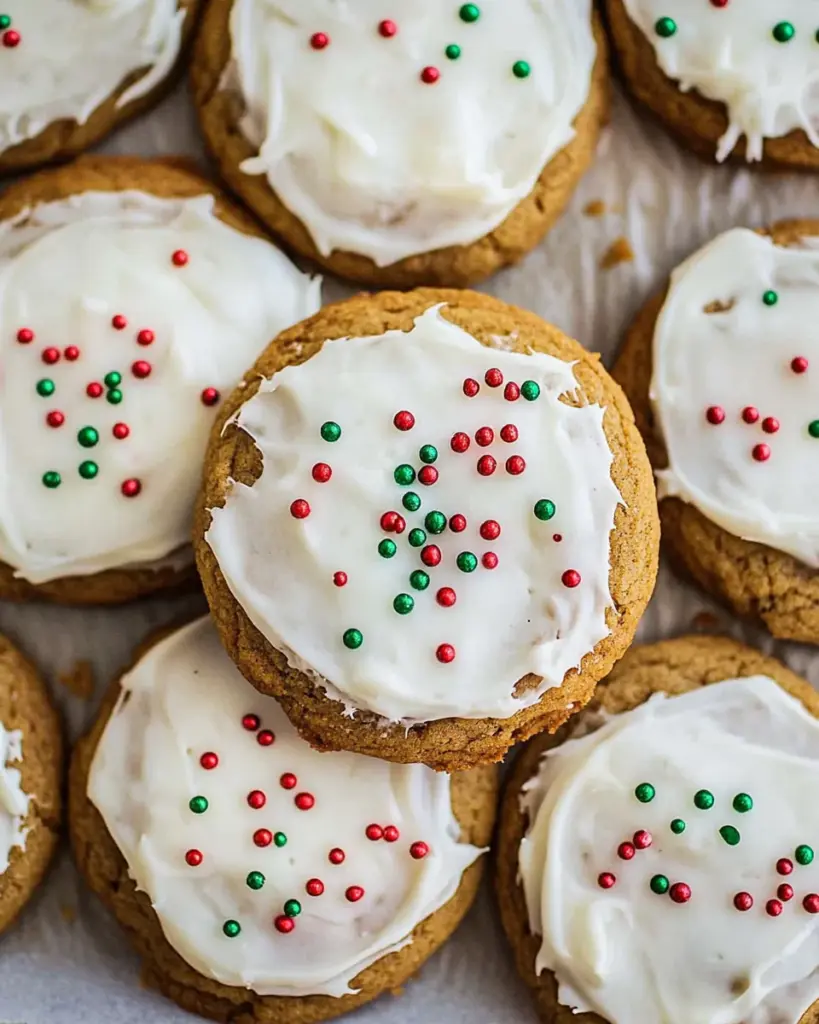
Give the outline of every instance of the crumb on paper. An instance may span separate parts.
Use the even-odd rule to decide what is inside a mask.
[[[726,301],[718,300],[714,300],[706,305],[703,309],[703,313],[711,315],[729,312],[733,308],[737,301],[733,298]]]
[[[75,906],[71,904],[62,904],[59,909],[62,917],[67,924],[71,925],[77,920],[77,910]]]
[[[93,668],[90,661],[82,660],[76,662],[69,672],[59,675],[58,680],[72,695],[86,701],[92,697],[94,689],[94,679]]]
[[[597,199],[598,200],[593,200],[586,204],[582,211],[585,216],[595,218],[603,216],[607,211],[607,205],[603,200]]]
[[[693,618],[691,622],[692,628],[700,632],[718,632],[721,628],[721,620],[717,615],[710,611],[699,611]]]
[[[605,270],[611,269],[616,266],[622,263],[631,262],[634,260],[634,252],[627,238],[621,237],[613,242],[603,256],[600,263],[601,268]]]

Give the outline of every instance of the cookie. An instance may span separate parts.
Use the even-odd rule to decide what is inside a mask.
[[[605,38],[589,0],[558,0],[535,6],[522,0],[484,0],[482,4],[409,0],[394,1],[385,20],[383,4],[370,0],[342,6],[307,0],[297,5],[257,0],[212,0],[205,11],[192,66],[193,93],[205,137],[227,183],[289,248],[339,276],[374,287],[467,286],[518,260],[536,246],[563,210],[591,160],[610,103]]]
[[[321,750],[344,749],[451,771],[499,760],[512,744],[542,729],[553,730],[591,697],[594,686],[628,647],[654,585],[658,542],[657,517],[650,468],[629,407],[597,358],[534,315],[477,293],[425,289],[355,298],[328,308],[276,338],[225,404],[211,434],[194,534],[198,567],[216,624],[229,653],[251,684],[277,698],[302,735]]]
[[[23,180],[0,195],[0,355],[4,370],[0,386],[0,445],[4,467],[0,516],[0,598],[51,600],[93,604],[116,603],[194,579],[189,542],[191,512],[208,431],[217,414],[222,395],[276,333],[319,307],[319,283],[302,274],[261,236],[254,223],[205,180],[180,164],[129,158],[94,157]]]
[[[62,737],[58,717],[50,702],[46,688],[36,669],[6,638],[0,636],[0,934],[8,928],[41,882],[57,846],[61,813]]]
[[[594,703],[555,738],[539,737],[522,753],[509,779],[502,806],[496,854],[496,883],[502,921],[520,974],[533,992],[540,1018],[549,1024],[622,1024],[628,1020],[689,1024],[693,1006],[701,1020],[744,1021],[778,1020],[790,1024],[815,1024],[819,1017],[819,858],[819,805],[811,796],[819,791],[819,694],[779,662],[728,638],[688,637],[632,649],[597,691]]]
[[[819,643],[819,483],[814,469],[819,452],[819,411],[813,381],[819,369],[819,339],[813,326],[819,313],[819,263],[813,237],[819,234],[819,221],[797,221],[779,224],[763,235],[738,228],[718,237],[675,271],[666,294],[650,302],[634,321],[613,372],[628,395],[657,473],[664,542],[676,566],[737,613],[761,621],[776,637]]]
[[[623,76],[631,93],[692,151],[709,162],[730,160],[765,169],[819,170],[819,134],[816,127],[819,108],[813,85],[819,69],[815,14],[807,0],[772,6],[767,0],[738,3],[722,0],[605,0],[611,40]]]
[[[19,0],[0,14],[0,94],[5,98],[0,117],[0,173],[18,173],[38,165],[70,158],[90,148],[120,124],[153,106],[169,87],[183,52],[192,35],[201,0],[55,0]]]
[[[94,729],[75,749],[70,782],[70,827],[77,863],[88,884],[114,913],[145,961],[147,977],[182,1008],[216,1020],[309,1024],[337,1016],[403,984],[453,931],[475,897],[481,869],[480,856],[491,835],[497,794],[494,768],[450,777],[417,765],[399,767],[353,754],[317,754],[299,737],[275,701],[246,684],[227,657],[209,619],[201,619],[143,647],[134,666],[111,688]]]

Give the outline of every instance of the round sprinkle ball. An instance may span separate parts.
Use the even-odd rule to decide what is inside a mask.
[[[667,893],[670,887],[669,879],[665,875],[659,874],[655,874],[651,879],[649,884],[652,892],[656,894],[663,895]]]
[[[698,790],[694,796],[694,806],[701,810],[707,810],[712,808],[715,802],[713,794],[709,791],[705,790]]]
[[[634,792],[636,799],[642,803],[648,803],[652,801],[656,794],[655,787],[649,783],[643,782],[636,787]]]
[[[753,799],[748,793],[739,793],[733,798],[732,805],[734,810],[739,813],[746,813],[753,809]]]
[[[556,512],[556,506],[550,499],[541,499],[534,505],[534,514],[536,518],[542,521],[547,521],[553,518]]]
[[[363,634],[357,629],[352,628],[345,631],[342,638],[345,647],[351,650],[355,650],[361,647],[363,643]]]

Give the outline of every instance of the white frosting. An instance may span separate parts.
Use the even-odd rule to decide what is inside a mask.
[[[27,831],[23,823],[28,812],[30,797],[22,790],[20,768],[12,765],[19,765],[22,759],[22,733],[18,730],[7,730],[0,721],[0,876],[8,869],[11,850],[16,847],[24,850]]]
[[[381,0],[329,3],[324,0],[234,0],[230,23],[233,63],[227,80],[239,88],[248,109],[241,128],[259,153],[241,167],[247,174],[264,174],[281,200],[305,225],[321,254],[340,249],[369,256],[379,267],[444,246],[469,244],[495,229],[532,190],[545,165],[573,138],[573,121],[587,99],[596,49],[591,29],[591,0],[481,0],[479,20],[467,24],[459,18],[459,0],[394,0],[386,9]],[[390,39],[380,35],[379,24],[388,15],[398,30]],[[435,84],[425,84],[419,76],[430,66],[441,74]],[[331,42],[321,50],[310,47],[314,33],[324,33]],[[511,68],[522,60],[532,69],[527,78],[517,78]],[[451,43],[461,47],[460,58],[449,60],[444,51]]]
[[[748,230],[735,229],[717,238],[676,270],[655,330],[651,397],[668,454],[670,468],[659,473],[660,497],[675,496],[694,505],[708,518],[734,535],[782,550],[816,569],[819,565],[819,441],[809,430],[819,431],[819,403],[816,378],[819,373],[819,249],[814,246],[784,248]],[[708,409],[721,409],[725,419],[716,426],[708,421]],[[763,462],[753,457],[757,445],[767,445],[771,455]],[[794,372],[791,363],[800,357],[808,362],[805,372]],[[742,412],[750,407],[759,414],[754,423],[745,422]],[[779,429],[770,434],[764,430],[770,418],[779,422]],[[771,291],[779,298],[768,306],[763,297]]]
[[[578,389],[571,364],[551,356],[488,349],[430,307],[409,331],[328,342],[312,359],[274,375],[239,411],[237,423],[253,438],[263,460],[263,473],[252,487],[234,484],[222,509],[215,509],[207,538],[232,593],[260,632],[296,666],[321,681],[332,698],[408,724],[450,717],[507,717],[536,702],[608,634],[610,536],[620,495],[611,478],[612,457],[603,428],[604,409],[600,405],[571,406],[559,398]],[[422,472],[421,445],[436,446],[438,482],[399,487],[393,471],[404,463]],[[466,529],[435,534],[424,523],[433,510],[467,519]],[[422,563],[423,546],[411,546],[411,530],[426,529],[426,546],[437,546],[443,557],[434,568]],[[505,401],[506,383],[538,383],[540,398]],[[383,512],[401,513],[407,529],[399,534],[381,530]],[[537,519],[533,507],[543,498],[555,503],[555,514],[548,522]],[[321,438],[323,421],[339,423],[342,438],[331,444]],[[410,411],[416,419],[412,430],[397,430],[392,421],[399,411]],[[483,540],[478,528],[492,519],[502,527],[497,540]],[[415,599],[410,614],[397,614],[392,601],[402,593]],[[363,632],[364,644],[351,651],[342,641],[349,628]],[[458,431],[469,435],[470,449],[457,455],[449,444]],[[462,572],[455,561],[462,552],[478,558],[476,571]],[[493,390],[483,381],[490,367],[501,370],[505,384]],[[312,510],[306,519],[293,518],[291,502],[306,499]],[[318,462],[331,466],[330,481],[317,484],[311,473]],[[504,467],[514,455],[525,458],[525,472],[512,476]],[[430,577],[427,590],[414,589],[409,575],[419,569]],[[494,430],[494,442],[481,448],[474,436],[484,425]],[[477,463],[486,454],[497,460],[491,476],[479,475]],[[440,606],[436,596],[443,587],[456,591],[455,606]],[[436,659],[439,644],[453,645],[456,657],[447,664]],[[468,377],[481,382],[479,395],[468,399],[461,388]],[[518,428],[518,442],[502,441],[500,430],[510,423]],[[421,498],[421,509],[409,512],[402,502],[408,492]],[[517,696],[512,691],[529,672],[540,678]],[[395,557],[380,557],[379,542],[394,540]],[[581,575],[579,586],[564,586],[562,576],[573,569]],[[494,570],[481,564],[486,553],[499,558]],[[347,585],[334,587],[335,572],[347,573]]]
[[[81,124],[132,75],[142,72],[117,101],[119,107],[151,91],[169,74],[179,51],[184,13],[176,0],[25,0],[7,5],[12,20],[10,30],[19,34],[20,43],[12,48],[0,44],[0,152],[36,135],[53,122],[67,118]]]
[[[726,104],[730,124],[718,147],[717,160],[727,158],[744,135],[747,143],[746,154],[748,161],[762,160],[765,139],[781,137],[796,129],[803,129],[814,146],[819,145],[819,52],[817,10],[813,0],[791,0],[787,3],[773,3],[769,0],[733,0],[721,7],[710,0],[623,0],[628,14],[652,43],[660,68],[685,91],[695,89],[708,98]],[[773,32],[781,23],[796,29],[790,41],[778,42]],[[658,22],[669,17],[676,25],[675,33],[665,36],[658,32]]]
[[[198,620],[155,646],[122,681],[122,694],[99,742],[90,771],[88,795],[101,813],[138,887],[149,895],[167,940],[195,970],[224,984],[248,988],[264,996],[344,995],[361,970],[411,941],[411,931],[455,894],[463,872],[482,852],[459,840],[460,829],[451,809],[450,777],[419,765],[396,765],[349,753],[317,754],[298,736],[275,701],[247,685],[224,652],[209,620]],[[273,923],[291,898],[302,904],[291,933],[281,933]],[[257,846],[252,838],[259,828],[286,834],[286,845]],[[398,837],[373,841],[364,834],[370,824],[397,828]],[[259,790],[267,797],[263,808],[249,807],[247,794]],[[197,795],[209,801],[205,813],[193,813],[187,805]],[[303,792],[315,798],[313,808],[302,811],[294,803]],[[248,713],[259,717],[261,730],[248,731],[241,722]],[[202,754],[216,753],[219,765],[206,771],[200,764]],[[255,871],[265,875],[262,888],[250,889],[246,876]],[[305,884],[313,878],[324,883],[322,895],[308,895]],[[233,938],[223,932],[225,921],[236,921],[242,931]],[[350,886],[364,888],[363,897],[353,903],[345,896]],[[427,843],[428,853],[419,859],[409,852],[416,843]],[[334,849],[344,850],[343,864],[331,863],[327,856]],[[203,854],[198,867],[185,862],[190,849]],[[261,746],[262,730],[273,730],[275,742]],[[296,775],[292,788],[283,788],[283,773]]]
[[[803,909],[804,896],[819,893],[819,722],[766,676],[717,683],[675,698],[656,696],[634,711],[612,717],[592,735],[565,743],[547,756],[521,799],[530,824],[520,849],[520,873],[532,931],[543,938],[535,968],[556,973],[561,1004],[596,1013],[613,1024],[797,1024],[805,1009],[819,997],[819,915]],[[690,886],[690,901],[680,904],[653,892],[648,883],[657,873]],[[653,841],[628,861],[618,858],[618,845],[645,829]],[[794,888],[779,917],[768,916],[766,905],[784,882]],[[711,810],[699,810],[692,801],[698,790],[707,790],[715,797]],[[794,853],[804,843],[818,852],[812,864],[800,865]],[[634,789],[646,781],[656,788],[654,800],[641,804]],[[754,807],[743,814],[732,808],[735,795],[750,794]],[[741,913],[732,902],[738,892],[749,892],[755,904]],[[718,831],[726,825],[739,830],[739,845],[728,845]],[[613,872],[617,884],[605,890],[597,883],[601,872]],[[791,861],[793,872],[782,876],[776,866],[781,857]],[[684,832],[675,835],[669,824],[678,817],[687,823]]]
[[[0,225],[0,514],[0,558],[33,583],[159,560],[186,543],[207,435],[218,407],[203,404],[202,391],[213,386],[224,394],[276,333],[317,309],[320,284],[305,277],[273,245],[230,228],[214,216],[209,195],[187,200],[162,200],[140,192],[87,193],[40,206]],[[111,370],[122,373],[120,405],[86,395],[89,382],[101,383]],[[86,425],[98,429],[99,444],[82,448],[77,433]],[[140,480],[141,493],[128,499],[120,490],[125,480]],[[78,466],[92,460],[100,469],[95,479],[82,479]],[[42,398],[35,389],[42,378],[54,381],[54,395]],[[135,360],[151,363],[150,375],[139,380],[132,371]],[[53,489],[43,485],[44,473],[58,471],[62,483]],[[64,415],[63,425],[51,428],[45,417],[54,410]],[[126,423],[131,433],[122,440],[112,435],[115,424]],[[60,351],[59,361],[49,366],[42,353],[53,347]],[[145,346],[136,340],[143,329],[154,331],[154,342]],[[34,340],[24,345],[17,340],[20,328],[34,331]],[[175,266],[171,255],[180,250],[189,255],[185,267]],[[121,314],[128,326],[117,331],[111,319]],[[78,358],[69,360],[64,351],[70,345],[80,349]]]

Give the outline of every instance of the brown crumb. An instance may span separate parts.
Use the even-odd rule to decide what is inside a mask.
[[[71,925],[76,921],[77,915],[77,910],[75,906],[70,904],[62,904],[59,909],[61,915],[67,924]]]
[[[634,252],[628,240],[624,237],[620,237],[613,242],[603,256],[600,263],[601,268],[605,270],[611,269],[619,264],[626,262],[632,262],[634,259]]]
[[[691,623],[692,628],[699,632],[712,632],[719,631],[721,627],[721,620],[717,615],[709,611],[701,611],[694,616]]]
[[[736,300],[733,298],[727,301],[715,300],[709,303],[703,308],[703,312],[707,314],[716,314],[728,312],[734,307]]]
[[[94,688],[94,680],[93,669],[90,661],[82,660],[76,662],[70,671],[58,676],[58,681],[75,697],[85,700],[92,698]]]
[[[597,218],[603,216],[607,211],[607,207],[605,202],[599,199],[588,202],[582,211],[585,216]]]

